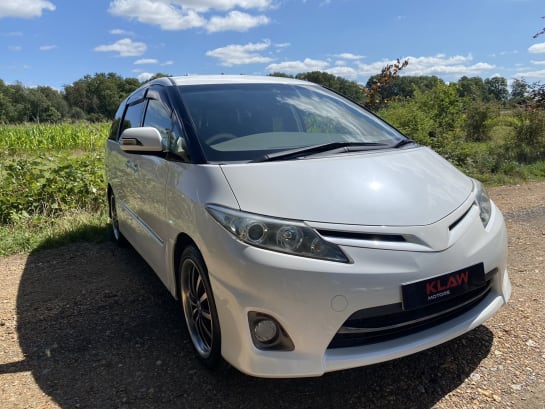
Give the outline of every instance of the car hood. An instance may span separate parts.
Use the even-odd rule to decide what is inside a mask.
[[[473,188],[472,181],[443,158],[428,148],[419,147],[411,149],[367,152],[297,160],[255,163],[221,165],[223,172],[234,193],[241,210],[275,217],[325,223],[392,226],[427,225],[436,222],[452,212],[466,200]]]

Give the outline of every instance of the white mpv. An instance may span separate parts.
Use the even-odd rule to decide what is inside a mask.
[[[319,85],[287,78],[236,76],[189,76],[154,79],[131,94],[120,106],[110,132],[106,156],[109,205],[115,239],[129,241],[181,303],[191,342],[201,362],[212,368],[223,359],[246,374],[264,377],[320,376],[326,372],[367,365],[408,355],[434,346],[464,334],[492,317],[510,298],[511,288],[507,270],[507,240],[504,219],[479,182],[471,179],[427,147],[417,145],[364,108]]]

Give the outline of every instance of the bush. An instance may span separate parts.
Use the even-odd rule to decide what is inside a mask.
[[[105,192],[104,171],[102,154],[89,154],[75,157],[60,154],[39,156],[31,159],[25,158],[3,158],[0,167],[0,223],[5,224],[13,223],[25,218],[29,218],[38,222],[43,218],[54,218],[68,211],[83,210],[92,212],[97,211],[105,206]]]
[[[510,137],[505,145],[503,154],[505,159],[509,160],[513,160],[519,163],[528,164],[545,160],[545,111],[540,111],[524,110],[520,109],[516,114],[518,120],[515,126],[515,130],[514,135]]]
[[[489,134],[491,121],[494,116],[494,111],[491,105],[480,102],[476,102],[471,104],[468,108],[464,118],[463,127],[468,141],[480,142],[489,140],[490,136]]]

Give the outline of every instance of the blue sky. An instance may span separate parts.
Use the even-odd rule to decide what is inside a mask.
[[[195,74],[267,74],[278,71],[291,74],[319,70],[363,83],[386,64],[398,58],[410,60],[405,75],[436,75],[447,81],[455,81],[463,75],[486,78],[499,75],[509,79],[524,78],[530,81],[545,81],[545,35],[533,40],[533,35],[545,26],[545,3],[541,0],[401,0],[379,1],[353,0],[3,0],[0,5],[0,79],[9,84],[19,81],[27,86],[46,85],[58,89],[83,77],[100,72],[114,72],[124,77],[136,77],[143,81],[158,72],[176,75]]]

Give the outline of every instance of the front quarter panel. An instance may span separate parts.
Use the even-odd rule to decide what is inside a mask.
[[[204,205],[208,203],[220,203],[225,206],[238,209],[238,204],[219,166],[215,165],[191,164],[180,162],[170,162],[171,169],[168,174],[166,198],[166,211],[165,236],[169,240],[167,259],[172,279],[169,288],[172,294],[176,295],[175,276],[178,260],[174,260],[174,251],[177,239],[180,234],[184,234],[190,237],[195,243],[206,261],[209,257],[209,252],[207,244],[202,236],[203,222],[209,216]]]

